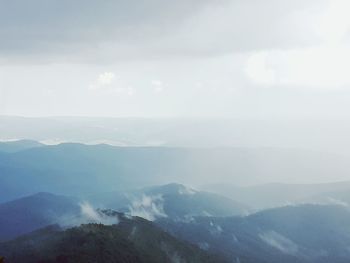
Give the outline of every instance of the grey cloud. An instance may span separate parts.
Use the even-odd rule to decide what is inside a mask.
[[[64,0],[35,0],[31,1],[17,0],[0,0],[0,50],[2,57],[11,54],[27,55],[32,52],[37,53],[50,54],[61,53],[71,55],[77,51],[95,49],[105,45],[123,49],[129,46],[144,44],[156,37],[160,37],[168,32],[173,26],[178,25],[190,15],[209,3],[211,1],[172,1],[150,0],[137,1],[105,0],[107,1],[81,0],[72,1]]]
[[[223,53],[252,50],[267,48],[284,48],[292,46],[307,45],[318,39],[307,31],[298,30],[294,22],[293,14],[315,6],[323,5],[324,1],[298,1],[216,0],[181,0],[177,1],[145,0],[140,1],[132,0],[127,1],[115,0],[98,1],[94,0],[77,0],[73,1],[63,0],[0,0],[0,58],[4,61],[11,61],[22,60],[27,57],[37,60],[61,61],[74,60],[81,62],[100,60],[131,59],[149,57],[162,58],[166,56],[192,56],[215,55]]]

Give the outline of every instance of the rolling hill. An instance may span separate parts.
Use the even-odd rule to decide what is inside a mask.
[[[0,204],[0,241],[11,239],[18,236],[57,222],[61,218],[66,215],[66,216],[79,215],[80,211],[77,199],[60,196],[47,193],[39,193],[34,195],[29,196],[5,203]]]

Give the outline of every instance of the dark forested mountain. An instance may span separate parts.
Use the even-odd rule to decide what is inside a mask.
[[[68,216],[78,215],[80,213],[80,209],[78,205],[78,201],[72,198],[45,193],[39,193],[34,195],[22,198],[9,202],[0,204],[0,241],[10,239],[25,233],[27,233],[58,221],[60,219],[65,215]]]
[[[226,197],[208,192],[200,191],[194,189],[180,184],[171,184],[144,188],[137,190],[122,192],[113,192],[96,195],[86,198],[96,206],[115,209],[137,215],[142,216],[151,220],[164,217],[169,217],[173,219],[180,220],[189,219],[194,216],[226,216],[241,215],[246,213],[250,210],[246,205],[236,202]]]
[[[52,226],[35,232],[8,242],[0,243],[0,255],[5,256],[5,263],[9,262],[14,263],[60,262],[73,263],[103,263],[107,262],[124,263],[164,263],[168,262],[199,263],[211,263],[227,262],[217,256],[211,255],[190,244],[178,240],[166,233],[150,222],[140,218],[128,218],[118,215],[119,224],[108,226],[100,224],[87,224],[65,230]]]
[[[350,258],[350,212],[348,208],[340,206],[302,205],[304,206],[291,206],[264,211],[244,217],[220,218],[209,218],[203,217],[197,218],[190,222],[174,222],[169,219],[163,219],[158,222],[165,230],[177,237],[195,244],[208,251],[223,255],[228,259],[235,259],[239,262],[262,262],[266,263],[295,262],[312,262],[316,263],[327,262],[349,262]]]

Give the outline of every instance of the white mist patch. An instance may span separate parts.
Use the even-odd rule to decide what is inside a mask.
[[[153,196],[141,195],[143,196],[139,199],[134,200],[130,206],[129,207],[129,213],[133,216],[138,216],[148,220],[153,221],[157,219],[158,218],[163,218],[168,216],[164,213],[163,204],[164,201],[161,195]]]
[[[63,227],[70,227],[79,226],[82,224],[94,223],[98,223],[106,225],[111,225],[120,223],[119,222],[119,220],[117,216],[109,216],[95,209],[92,205],[87,202],[81,202],[83,203],[79,203],[80,209],[80,214],[78,215],[69,215],[63,216],[57,220],[58,224],[62,226]]]
[[[99,215],[95,209],[88,203],[86,202],[84,202],[80,204],[80,207],[82,215],[88,220],[95,221],[101,221],[101,215]]]
[[[340,206],[348,208],[350,205],[349,203],[340,199],[335,198],[327,196],[325,197],[323,197],[318,200],[319,199],[309,201],[305,201],[298,203],[294,204],[294,206],[305,205],[311,204],[316,205],[322,206],[327,205],[333,205]]]
[[[339,205],[339,206],[348,207],[349,205],[348,203],[342,200],[330,197],[328,199],[327,197],[328,204]]]
[[[167,243],[163,242],[162,241],[160,245],[162,252],[163,250],[166,254],[169,261],[169,262],[174,263],[183,263],[187,262],[184,257],[175,250],[173,246],[169,246]]]
[[[52,146],[61,144],[69,142],[69,141],[64,140],[62,139],[56,138],[52,138],[50,139],[40,140],[39,142],[46,145]]]
[[[198,245],[200,249],[204,250],[208,250],[210,247],[210,245],[206,242],[201,242],[196,245]]]
[[[270,231],[260,234],[259,235],[260,239],[272,247],[273,247],[286,254],[292,255],[296,255],[298,252],[298,246],[294,242],[278,233],[274,231]]]
[[[234,234],[232,234],[232,238],[235,243],[238,243],[239,241],[236,235]]]
[[[128,237],[128,239],[134,239],[135,236],[138,230],[136,226],[133,226],[133,227]]]
[[[209,231],[211,235],[218,235],[222,234],[223,230],[221,226],[213,223],[214,222],[210,221],[210,227]]]
[[[197,190],[194,189],[189,187],[183,186],[184,187],[180,187],[178,191],[179,194],[182,195],[193,195],[197,193]]]
[[[22,140],[24,139],[18,138],[0,138],[0,142],[6,143],[7,142],[17,142]]]
[[[110,225],[119,223],[118,217],[116,216],[109,216],[95,209],[88,202],[84,202],[79,204],[80,205],[81,213],[82,218],[88,222],[89,223],[100,223],[106,225]]]
[[[201,216],[209,217],[214,216],[212,214],[204,210],[201,212]]]

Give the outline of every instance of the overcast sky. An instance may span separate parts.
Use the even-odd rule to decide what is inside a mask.
[[[350,15],[350,1],[346,0],[131,0],[0,0],[0,115],[44,116],[63,115],[87,116],[146,117],[192,116],[266,119],[283,118],[350,118]]]

